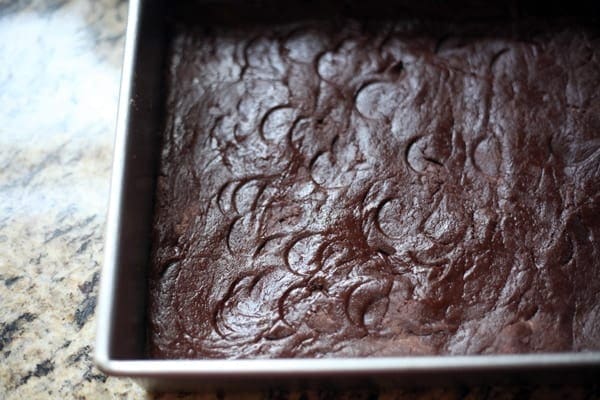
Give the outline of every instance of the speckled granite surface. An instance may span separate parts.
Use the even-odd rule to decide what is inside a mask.
[[[126,1],[113,0],[0,0],[0,165],[0,399],[71,398],[146,398],[169,399],[181,398],[312,399],[460,399],[564,398],[599,399],[600,393],[598,387],[517,387],[495,388],[484,387],[387,391],[377,394],[369,391],[346,393],[331,390],[318,393],[288,393],[275,390],[247,395],[215,393],[183,397],[173,394],[151,395],[129,380],[106,377],[92,365],[92,352],[95,330],[94,314],[101,259],[114,126],[126,14]]]
[[[0,154],[0,398],[97,398],[144,393],[139,387],[127,381],[107,378],[92,366],[91,356],[95,326],[93,319],[102,253],[103,232],[109,182],[113,129],[116,110],[127,4],[116,0],[90,1],[31,0],[2,1],[0,6]]]

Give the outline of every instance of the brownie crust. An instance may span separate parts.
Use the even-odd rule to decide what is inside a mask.
[[[369,23],[340,19],[229,27],[175,28],[168,64],[167,115],[157,187],[149,304],[151,358],[247,358],[489,354],[599,350],[600,338],[600,41],[597,29],[557,20],[494,22],[458,24],[415,20]]]

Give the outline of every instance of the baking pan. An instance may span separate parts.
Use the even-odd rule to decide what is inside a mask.
[[[149,360],[146,355],[146,275],[151,247],[154,192],[162,124],[164,97],[164,59],[168,38],[168,25],[177,17],[172,10],[174,3],[180,19],[195,15],[197,2],[174,2],[142,0],[130,0],[129,12],[116,135],[105,250],[97,317],[96,364],[109,375],[133,377],[150,390],[196,390],[223,386],[276,385],[297,386],[328,384],[392,384],[412,385],[416,384],[548,382],[593,382],[600,374],[600,352],[508,355],[400,357],[348,359],[198,360]],[[203,2],[209,7],[215,0]]]

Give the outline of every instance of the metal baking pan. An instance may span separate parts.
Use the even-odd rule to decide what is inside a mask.
[[[221,386],[274,385],[300,385],[325,383],[358,384],[428,384],[502,382],[593,382],[600,374],[600,352],[545,354],[462,356],[398,357],[349,359],[199,360],[166,361],[148,359],[146,355],[146,273],[151,245],[153,202],[164,97],[164,56],[167,45],[169,17],[167,1],[149,0],[130,0],[129,16],[119,104],[109,209],[106,233],[105,256],[97,315],[97,336],[95,359],[100,369],[110,375],[133,377],[150,390],[195,390]],[[183,8],[191,2],[178,2]]]

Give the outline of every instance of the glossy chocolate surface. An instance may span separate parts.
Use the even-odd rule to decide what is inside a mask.
[[[150,279],[150,355],[157,358],[228,358],[368,356],[511,353],[600,349],[600,41],[597,29],[559,20],[454,23],[422,20],[365,23],[337,17],[334,21],[305,20],[278,24],[199,28],[180,26],[174,33],[168,68],[169,94],[154,227],[155,241]]]

